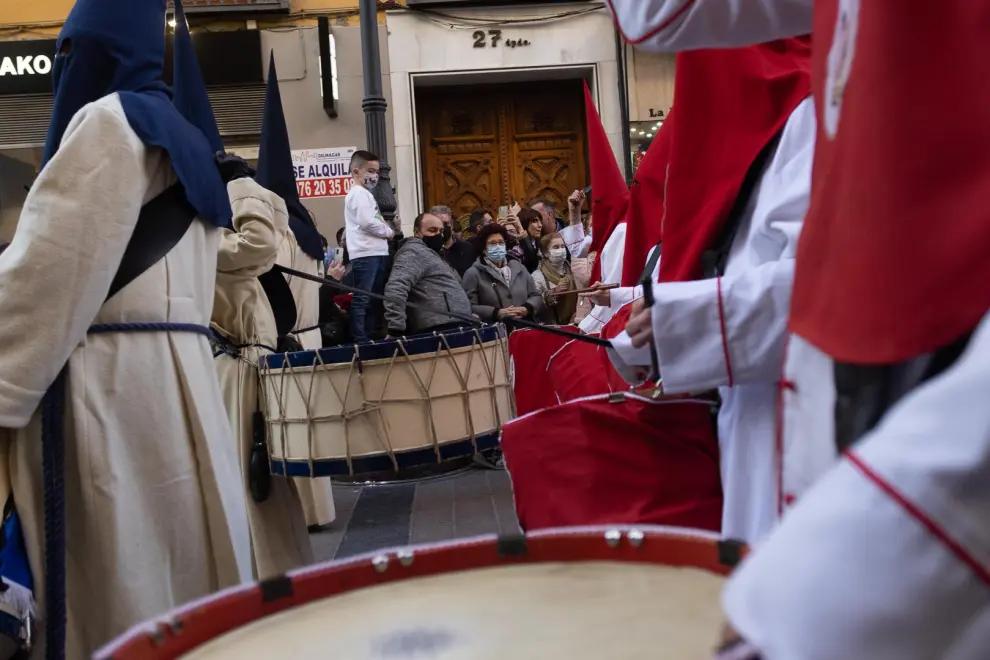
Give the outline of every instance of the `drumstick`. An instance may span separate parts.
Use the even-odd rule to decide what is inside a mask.
[[[563,291],[558,293],[554,292],[553,296],[561,296],[571,294],[581,294],[602,291],[607,291],[621,287],[619,283],[613,283],[611,284],[606,284],[580,289]]]
[[[367,296],[380,301],[400,303],[383,295],[346,285],[332,279],[300,271],[276,264],[272,267],[273,271],[326,285],[343,292]],[[504,317],[500,321],[505,324],[537,330],[549,334],[553,334],[605,348],[611,348],[611,342],[598,337],[571,332],[512,317]],[[450,318],[464,322],[474,327],[486,325],[479,319],[449,311],[441,311],[406,301],[402,303],[409,309],[416,309],[446,316]]]

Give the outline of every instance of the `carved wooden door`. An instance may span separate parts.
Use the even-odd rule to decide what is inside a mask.
[[[443,204],[452,207],[456,217],[480,208],[488,209],[494,214],[500,205],[508,205],[517,200],[523,203],[537,196],[552,198],[562,210],[571,191],[586,185],[585,130],[581,81],[575,80],[525,84],[434,88],[417,93],[417,112],[423,162],[424,206]]]

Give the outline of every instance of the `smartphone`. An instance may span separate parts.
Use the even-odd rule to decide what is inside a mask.
[[[338,264],[342,263],[343,259],[343,248],[333,248],[332,257],[333,263]]]
[[[508,217],[509,213],[509,206],[504,205],[499,207],[498,212],[498,219],[502,220]]]

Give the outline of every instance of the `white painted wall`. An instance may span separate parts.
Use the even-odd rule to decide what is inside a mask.
[[[618,74],[613,23],[606,10],[595,4],[576,3],[572,5],[447,10],[443,13],[459,17],[491,19],[494,24],[482,26],[465,24],[452,27],[448,23],[460,21],[435,18],[408,10],[390,11],[387,15],[391,107],[394,132],[395,156],[393,180],[397,188],[399,211],[404,225],[409,225],[421,209],[433,201],[421,199],[420,162],[415,131],[414,84],[426,74],[462,73],[475,75],[474,81],[481,82],[509,69],[587,66],[594,67],[600,115],[617,159],[622,159],[622,125],[618,92]],[[502,41],[498,47],[475,48],[472,32],[491,28],[502,29]],[[526,38],[531,45],[515,48],[506,47],[505,40]],[[497,22],[528,18],[534,21],[502,26]],[[535,20],[575,12],[584,13],[545,21]],[[540,71],[532,71],[532,79],[541,79]],[[472,79],[464,75],[465,84]]]

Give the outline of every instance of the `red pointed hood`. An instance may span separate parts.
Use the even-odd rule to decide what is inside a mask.
[[[627,224],[623,257],[622,286],[635,286],[639,283],[651,249],[662,240],[665,203],[665,193],[666,177],[672,142],[671,137],[674,131],[671,111],[655,136],[634,176],[630,192],[630,202],[626,220]]]
[[[785,125],[792,112],[810,93],[810,38],[804,37],[727,50],[699,50],[677,54],[674,99],[678,110],[673,132],[669,168],[667,173],[663,227],[664,249],[660,272],[661,281],[685,281],[702,277],[702,253],[714,245],[739,194],[748,170],[761,151]]]
[[[593,225],[591,251],[599,253],[617,225],[625,219],[630,193],[624,177],[620,169],[588,87],[585,83],[585,104],[592,191],[591,196],[591,208]],[[600,259],[596,258],[591,273],[591,282],[600,280],[601,276]]]

